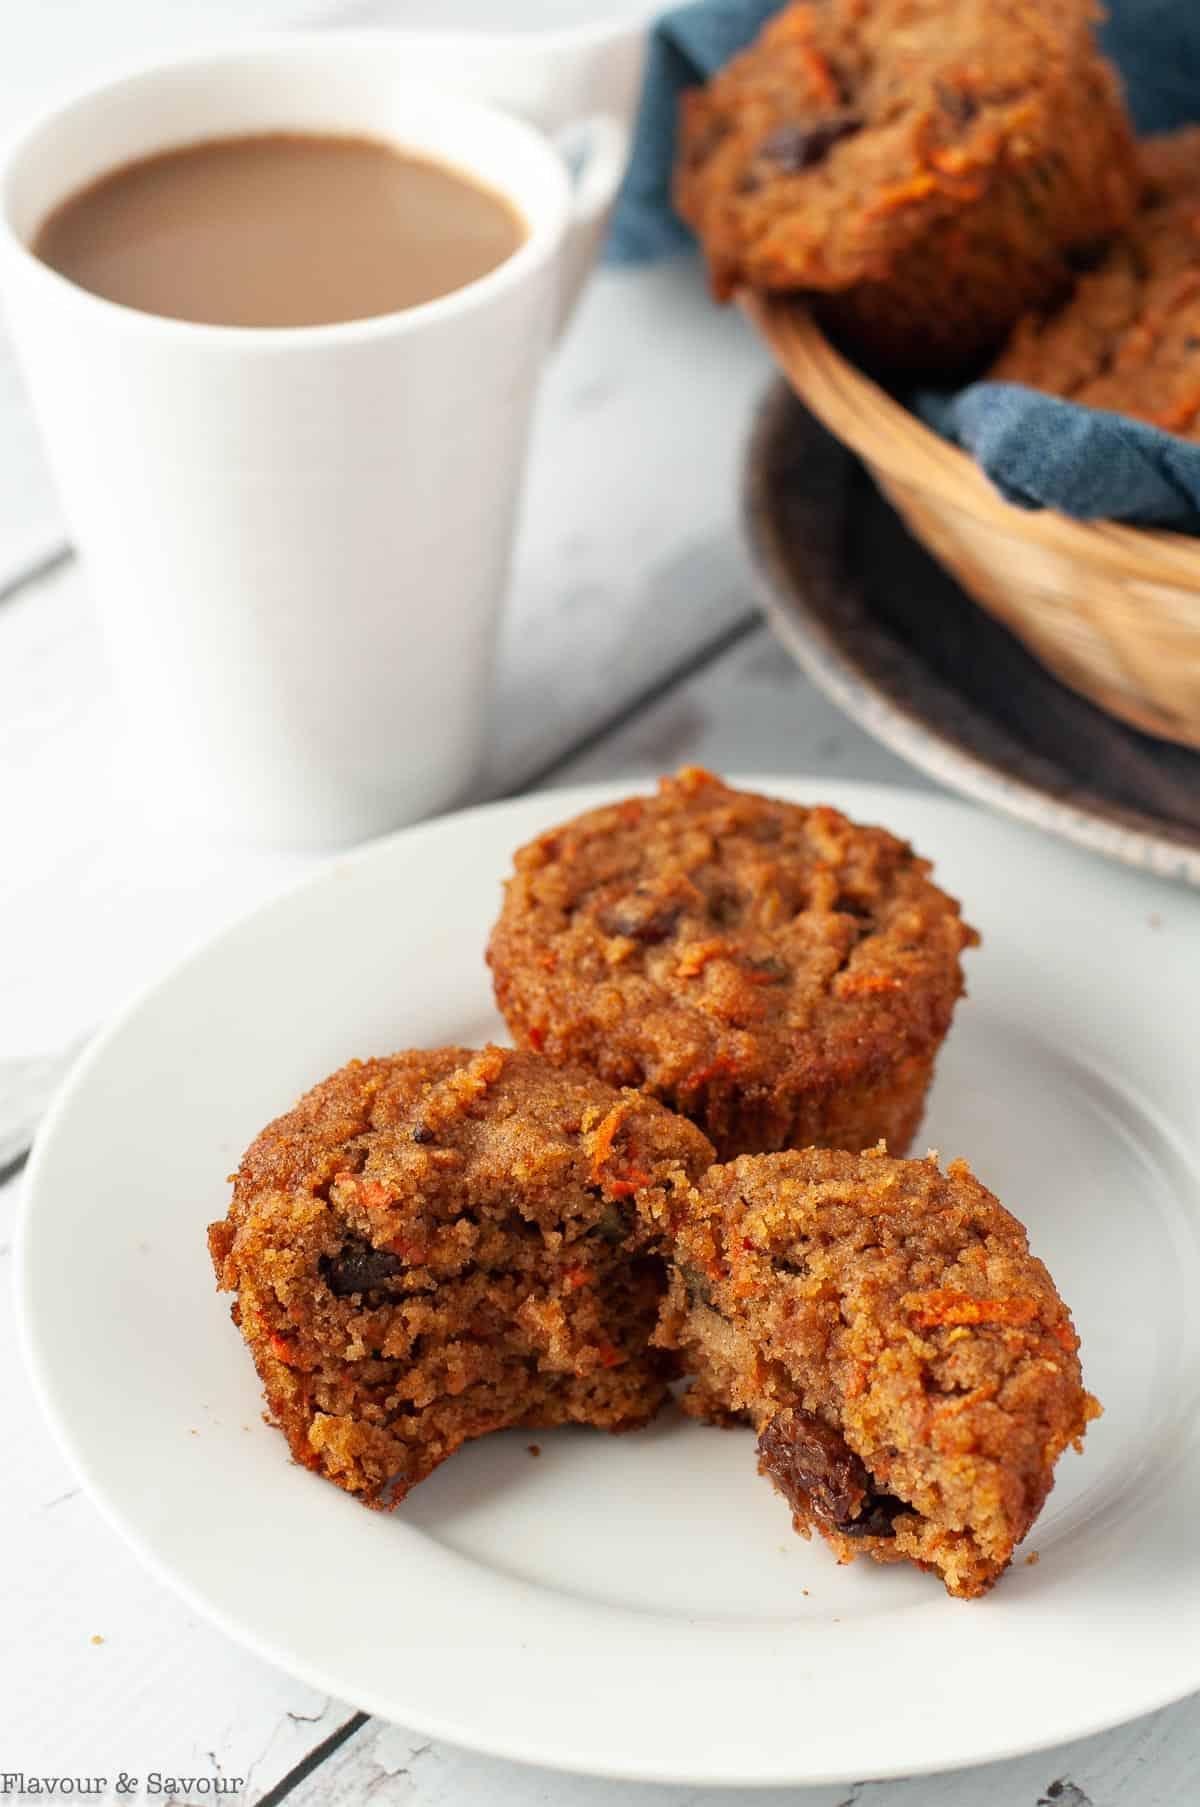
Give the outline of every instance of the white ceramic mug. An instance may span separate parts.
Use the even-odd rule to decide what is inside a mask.
[[[142,69],[76,96],[27,128],[0,161],[0,266],[11,323],[74,536],[98,601],[121,690],[140,784],[166,811],[261,841],[309,846],[350,842],[453,803],[477,768],[498,605],[503,596],[537,369],[593,258],[627,158],[628,123],[609,114],[592,118],[582,173],[574,186],[557,148],[529,122],[430,84],[418,41],[377,33],[283,36]],[[371,135],[441,161],[507,195],[529,226],[525,243],[499,268],[457,292],[400,313],[332,326],[280,330],[213,327],[160,318],[103,301],[48,269],[28,247],[53,206],[105,171],[172,144],[277,129]],[[482,66],[466,85],[486,85]]]

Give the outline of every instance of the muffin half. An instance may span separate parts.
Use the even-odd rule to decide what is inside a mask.
[[[647,1198],[646,1210],[670,1241],[673,1277],[658,1336],[697,1378],[683,1405],[696,1416],[720,1422],[747,1417],[757,1430],[760,1467],[785,1497],[799,1532],[820,1531],[843,1562],[864,1554],[886,1564],[906,1560],[940,1574],[949,1593],[970,1598],[993,1586],[1046,1501],[1059,1454],[1080,1439],[1100,1407],[1083,1388],[1075,1327],[1046,1269],[1030,1252],[1023,1228],[959,1161],[940,1171],[935,1157],[915,1162],[813,1149],[752,1158],[714,1169],[687,1195]]]
[[[350,1064],[313,1090],[255,1140],[238,1168],[229,1214],[208,1231],[219,1288],[237,1294],[232,1310],[294,1458],[374,1506],[394,1504],[466,1440],[500,1428],[578,1423],[617,1431],[647,1422],[665,1398],[670,1362],[649,1345],[664,1282],[662,1261],[649,1256],[666,1193],[705,1170],[713,1151],[701,1134],[641,1094],[617,1092],[587,1073],[558,1071],[534,1055],[489,1047],[478,1053],[453,1047]],[[656,1209],[640,1218],[632,1200],[653,1191]]]
[[[895,1153],[904,1153],[918,1127],[936,1056],[963,988],[959,953],[977,939],[911,848],[881,828],[857,826],[832,808],[805,808],[733,789],[694,767],[661,782],[658,794],[591,811],[520,849],[488,951],[498,1003],[517,1044],[592,1070],[613,1085],[641,1087],[701,1126],[723,1158],[816,1143],[859,1151],[883,1138]]]
[[[1120,412],[1189,438],[1200,439],[1200,126],[1149,139],[1140,148],[1146,190],[1139,212],[1093,268],[1081,275],[1072,295],[1056,310],[1025,316],[988,374],[990,380],[1020,382],[1083,405]]]

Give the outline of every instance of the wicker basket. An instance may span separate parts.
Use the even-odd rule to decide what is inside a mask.
[[[1013,631],[1058,678],[1096,704],[1146,732],[1200,749],[1200,541],[1166,531],[1081,522],[1045,510],[1025,511],[1003,501],[971,457],[933,432],[837,351],[800,305],[743,294],[741,303],[764,337],[796,392],[819,419],[860,457],[916,536],[951,570],[972,597]]]

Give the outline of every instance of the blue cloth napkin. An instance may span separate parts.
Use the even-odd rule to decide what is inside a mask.
[[[1016,384],[975,382],[951,394],[918,394],[911,403],[941,433],[968,448],[1006,498],[1023,507],[1047,506],[1082,519],[1106,518],[1200,532],[1200,447],[1147,424],[1037,393]],[[689,247],[692,236],[670,207],[670,181],[679,97],[685,88],[704,80],[757,35],[765,20],[780,9],[782,0],[693,0],[662,15],[652,29],[644,89],[629,171],[616,212],[607,254],[611,261],[635,264]],[[1141,132],[1160,131],[1200,119],[1200,0],[1109,0],[1109,16],[1101,31],[1103,47],[1121,71],[1134,121]]]

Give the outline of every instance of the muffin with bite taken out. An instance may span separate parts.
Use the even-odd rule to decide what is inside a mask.
[[[802,1535],[818,1530],[843,1562],[865,1555],[883,1564],[907,1561],[938,1574],[951,1594],[970,1599],[993,1586],[1043,1507],[1060,1454],[1079,1443],[1100,1407],[1084,1388],[1072,1318],[1020,1224],[961,1162],[894,1160],[878,1149],[860,1155],[811,1149],[743,1159],[711,1169],[695,1188],[644,1203],[670,1248],[671,1284],[657,1334],[695,1377],[684,1408],[709,1421],[748,1420],[758,1433],[759,1468],[782,1494]]]

